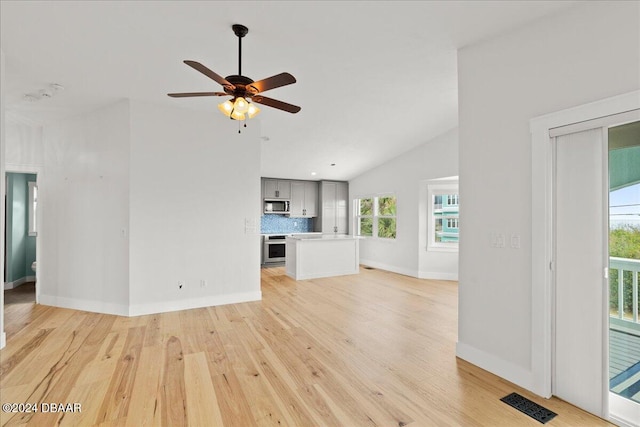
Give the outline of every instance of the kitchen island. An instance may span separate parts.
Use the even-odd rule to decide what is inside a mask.
[[[359,274],[359,236],[327,234],[320,235],[308,235],[290,236],[286,238],[286,274],[296,280],[300,280],[354,274]]]

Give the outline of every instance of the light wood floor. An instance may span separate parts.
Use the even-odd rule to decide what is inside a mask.
[[[537,422],[498,400],[514,390],[559,414],[549,426],[584,426],[609,424],[557,399],[543,400],[454,356],[457,333],[457,286],[455,282],[419,280],[382,271],[361,269],[360,275],[296,282],[285,276],[283,268],[262,269],[263,301],[129,318],[19,303],[5,308],[8,346],[0,352],[0,401],[9,402],[81,403],[82,413],[1,414],[2,425],[88,425],[245,426],[541,426]]]

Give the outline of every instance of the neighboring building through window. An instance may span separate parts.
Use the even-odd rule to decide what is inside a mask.
[[[427,250],[457,251],[459,239],[459,201],[458,188],[457,184],[449,184],[445,185],[428,185],[428,222]]]
[[[396,205],[396,197],[392,195],[387,195],[383,196],[375,196],[360,198],[354,200],[354,209],[356,220],[356,235],[368,237],[372,237],[390,239],[396,239],[396,224],[397,220]]]

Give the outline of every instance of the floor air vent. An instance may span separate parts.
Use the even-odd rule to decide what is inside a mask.
[[[554,418],[557,414],[547,409],[516,393],[511,393],[511,394],[500,399],[502,401],[527,415],[544,424]]]

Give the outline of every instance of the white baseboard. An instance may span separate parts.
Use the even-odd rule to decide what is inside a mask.
[[[454,281],[458,281],[458,273],[429,272],[420,271],[418,277],[418,278],[423,279],[443,280]]]
[[[6,345],[6,333],[3,331],[0,335],[0,349],[4,348]]]
[[[40,304],[85,311],[122,316],[136,316],[183,310],[213,306],[230,304],[254,301],[258,301],[262,299],[261,291],[196,298],[173,301],[168,301],[153,303],[132,305],[128,306],[124,305],[97,301],[46,295],[40,294],[39,302]]]
[[[39,304],[85,311],[122,316],[128,316],[129,312],[128,307],[125,305],[111,303],[107,303],[99,301],[55,296],[40,294],[39,297]]]
[[[152,303],[130,305],[128,313],[129,316],[136,316],[160,313],[184,310],[206,307],[248,302],[262,300],[262,295],[260,291],[242,293],[195,298],[173,301],[167,301]]]
[[[478,349],[463,343],[457,341],[456,346],[456,356],[481,368],[507,380],[523,388],[535,393],[534,387],[533,374],[532,372],[521,367]]]
[[[7,290],[14,289],[19,286],[25,283],[31,282],[35,282],[36,280],[36,276],[26,276],[12,282],[5,282],[4,285],[4,290]]]
[[[360,259],[360,264],[363,265],[400,274],[412,277],[418,278],[418,272],[415,270],[398,267],[392,265],[386,264],[371,260],[364,259]]]

